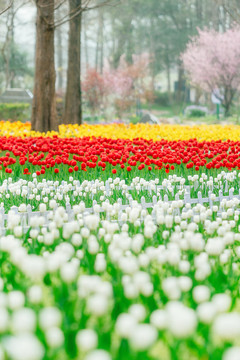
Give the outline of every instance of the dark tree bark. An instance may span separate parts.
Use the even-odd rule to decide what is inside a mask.
[[[224,90],[224,98],[222,102],[222,105],[224,109],[224,113],[225,117],[228,117],[230,114],[230,110],[233,103],[233,100],[236,93],[236,90],[233,89],[232,86],[226,86]]]
[[[172,98],[171,100],[171,73],[170,64],[168,61],[166,64],[167,80],[167,89],[169,101],[171,102]]]
[[[196,0],[195,3],[196,10],[196,14],[198,21],[198,22],[201,26],[202,21],[203,9],[203,7],[202,0]]]
[[[66,94],[65,102],[64,123],[67,124],[81,124],[82,120],[81,95],[81,82],[80,78],[81,70],[81,26],[82,12],[78,12],[80,13],[70,20],[69,34],[68,57],[67,87]],[[70,13],[74,13],[76,10],[81,8],[81,0],[69,0],[69,9]]]
[[[49,2],[49,0],[36,0],[37,10],[36,50],[35,59],[35,75],[34,96],[32,108],[32,129],[36,131],[45,132],[52,130],[57,130],[56,106],[55,93],[55,80],[54,49],[54,1]]]
[[[182,102],[184,99],[184,94],[183,90],[184,80],[183,78],[184,74],[183,68],[181,64],[179,64],[178,67],[178,81],[177,96],[177,100],[178,102]]]

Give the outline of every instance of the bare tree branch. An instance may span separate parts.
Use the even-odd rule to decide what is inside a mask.
[[[80,6],[76,7],[74,11],[69,12],[65,15],[59,20],[54,22],[48,22],[46,18],[43,16],[44,20],[49,27],[51,27],[55,28],[60,26],[72,20],[83,12],[92,10],[97,9],[101,7],[106,5],[111,6],[115,6],[118,4],[115,2],[119,0],[106,0],[98,4],[91,6],[89,6],[92,0],[83,0]],[[54,1],[51,2],[45,6],[41,6],[36,2],[37,7],[41,10],[46,7],[50,6],[54,4]],[[55,10],[64,4],[66,0],[62,0],[55,8]]]
[[[0,11],[0,16],[4,13],[10,9],[13,4],[13,1],[15,0],[11,0],[9,4],[4,10]]]
[[[62,18],[59,22],[57,22],[53,25],[55,28],[64,24],[65,23],[70,21],[76,17],[81,13],[92,10],[97,9],[101,7],[106,5],[111,6],[115,6],[118,4],[111,4],[112,1],[115,1],[113,0],[107,0],[100,4],[90,7],[88,7],[88,5],[91,1],[92,0],[87,0],[86,3],[87,4],[83,6],[82,5],[80,9],[76,9],[72,15],[70,13]]]
[[[55,5],[55,2],[54,0],[50,2],[46,5],[38,5],[38,7],[42,9],[50,7],[50,6]],[[54,10],[56,10],[62,6],[66,1],[67,0],[61,0],[61,1],[59,0],[59,3],[57,4],[56,5],[54,8]]]
[[[63,0],[59,2],[60,3],[56,5],[54,10],[56,10],[60,8],[65,2],[65,0]]]
[[[240,19],[239,8],[237,6],[231,5],[233,6],[226,5],[224,1],[220,1],[220,5],[222,6],[224,10],[236,23],[240,23]],[[215,2],[219,4],[219,0],[215,0]]]

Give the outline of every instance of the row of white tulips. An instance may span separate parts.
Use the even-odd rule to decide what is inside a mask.
[[[0,188],[5,208],[19,203],[18,212],[26,213],[26,204],[22,202],[24,196],[35,201],[34,206],[41,213],[30,220],[28,233],[23,232],[24,225],[21,215],[9,210],[5,233],[0,239],[0,360],[81,359],[87,360],[132,359],[159,359],[159,350],[163,359],[199,359],[208,354],[210,359],[238,360],[240,356],[240,309],[238,280],[240,275],[240,215],[238,199],[225,200],[220,204],[214,204],[212,208],[199,204],[186,204],[180,199],[169,203],[158,199],[152,210],[143,208],[140,199],[142,190],[152,192],[149,197],[154,195],[158,179],[146,183],[144,179],[134,179],[129,190],[120,180],[108,180],[110,191],[106,194],[106,184],[99,181],[79,183],[70,178],[69,183],[39,182],[34,178],[30,183],[22,179],[15,183],[9,179]],[[237,173],[223,174],[217,180],[204,177],[187,181],[199,181],[206,189],[218,183],[218,190],[228,182],[238,182]],[[121,213],[121,221],[118,221],[118,191],[132,195],[134,200]],[[91,215],[84,213],[90,198],[85,202],[77,197],[92,193],[98,201]],[[179,191],[185,192],[184,178],[177,179],[172,176],[164,184],[166,191],[176,183],[183,186]],[[72,208],[71,216],[62,201],[69,203]],[[100,214],[100,206],[106,211]]]
[[[148,181],[143,178],[135,177],[129,185],[125,180],[121,180],[118,177],[114,179],[110,178],[105,182],[96,179],[91,181],[86,180],[81,183],[70,176],[69,182],[61,181],[63,182],[47,180],[38,181],[37,177],[33,173],[31,182],[23,179],[14,182],[12,178],[5,179],[0,187],[0,191],[1,207],[21,204],[23,199],[29,203],[33,202],[35,211],[40,202],[48,204],[52,198],[58,202],[68,203],[72,204],[77,203],[82,199],[86,202],[95,199],[102,202],[108,198],[115,198],[120,195],[124,199],[130,196],[137,197],[145,194],[156,195],[159,199],[165,194],[176,196],[177,193],[180,197],[186,192],[196,192],[200,191],[207,194],[210,191],[214,193],[220,191],[227,192],[231,189],[236,192],[240,185],[239,174],[235,171],[228,173],[223,171],[214,177],[205,174],[188,176],[188,178],[171,175],[160,184],[158,178]]]

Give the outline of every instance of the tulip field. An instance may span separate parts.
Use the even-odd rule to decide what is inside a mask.
[[[58,133],[54,132],[43,134],[32,132],[29,124],[1,122],[0,134],[0,360],[240,360],[240,126],[213,126],[128,125],[61,125]]]

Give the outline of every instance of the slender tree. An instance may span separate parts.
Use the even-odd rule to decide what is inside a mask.
[[[81,68],[81,27],[82,11],[78,11],[82,9],[82,0],[69,0],[69,9],[70,13],[77,13],[70,21],[69,31],[68,50],[68,61],[67,82],[67,86],[65,102],[64,123],[69,124],[67,123],[80,124],[82,117],[81,94],[81,84],[80,80]]]
[[[24,0],[19,1],[15,0],[15,2],[11,1],[8,7],[1,11],[1,14],[6,11],[5,22],[6,28],[6,32],[5,39],[1,47],[0,52],[0,68],[4,69],[5,83],[6,88],[10,87],[14,87],[14,79],[17,74],[23,73],[27,73],[29,71],[28,67],[26,63],[26,54],[19,49],[15,42],[15,22],[18,11],[28,3],[28,0],[22,1]],[[24,67],[26,68],[26,72],[24,71]]]
[[[85,61],[86,67],[89,63],[88,46],[88,36],[87,31],[88,19],[86,19],[86,15],[84,18],[83,16],[82,26],[84,38],[84,49],[85,57]]]
[[[67,83],[67,87],[65,100],[64,123],[81,124],[82,120],[82,112],[81,89],[81,81],[80,77],[81,73],[81,29],[82,15],[83,11],[87,11],[99,8],[107,4],[112,4],[117,3],[113,0],[100,0],[96,2],[91,5],[91,0],[69,0],[69,8],[70,20],[69,33],[68,62]]]
[[[36,42],[35,67],[35,75],[34,96],[32,108],[32,130],[44,132],[57,129],[55,92],[55,76],[54,53],[54,0],[36,0],[37,12],[37,20],[36,27],[37,25]]]
[[[61,91],[62,91],[63,87],[63,30],[59,25],[56,30],[56,36],[55,41],[56,39],[56,44],[57,70],[57,89]],[[57,11],[57,17],[60,18],[60,13],[59,15]]]
[[[55,95],[55,83],[54,48],[54,35],[56,27],[70,21],[69,44],[68,77],[67,82],[66,103],[64,119],[65,123],[81,123],[81,98],[80,75],[81,23],[81,15],[83,11],[95,9],[102,6],[92,0],[69,0],[69,11],[59,19],[54,20],[54,12],[67,2],[65,0],[34,0],[37,7],[37,33],[35,63],[35,75],[34,98],[32,110],[32,128],[36,131],[42,131],[57,130],[56,104]],[[107,3],[112,0],[107,0],[102,3]]]
[[[15,15],[14,10],[14,6],[13,2],[9,9],[8,10],[6,20],[6,25],[7,29],[6,33],[6,37],[5,41],[1,50],[1,54],[3,59],[5,74],[5,86],[7,89],[10,85],[11,81],[11,68],[10,63],[12,59],[13,55],[14,41],[14,19]]]

